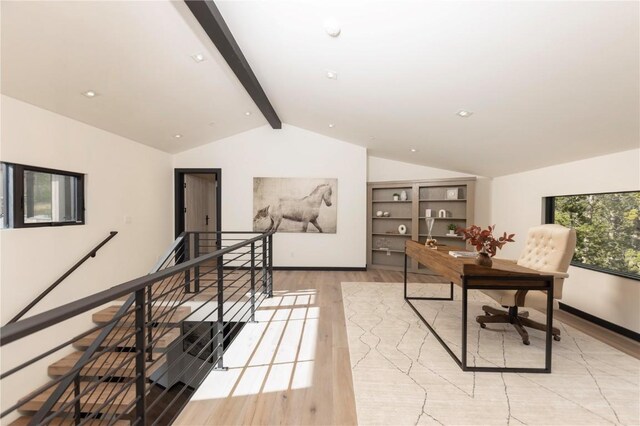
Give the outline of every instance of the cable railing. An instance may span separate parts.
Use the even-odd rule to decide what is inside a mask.
[[[12,394],[10,404],[3,398],[3,410],[0,414],[3,423],[22,415],[21,423],[62,425],[71,424],[168,424],[177,416],[189,397],[212,369],[224,369],[224,353],[244,326],[255,319],[255,311],[264,298],[272,296],[273,233],[231,232],[190,232],[180,234],[150,274],[4,327],[0,328],[0,345],[4,353],[32,343],[39,332],[56,330],[56,326],[69,319],[91,318],[94,324],[91,328],[59,341],[54,345],[4,370],[0,375],[0,383],[6,396],[5,384],[22,376],[29,377],[47,361],[59,358],[46,368],[51,379],[26,396]]]

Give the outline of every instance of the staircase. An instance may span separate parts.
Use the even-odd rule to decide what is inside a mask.
[[[136,398],[136,390],[130,380],[136,377],[135,350],[134,315],[128,315],[123,318],[99,347],[102,351],[95,359],[80,370],[79,378],[80,400],[80,419],[53,419],[51,424],[72,425],[82,422],[88,425],[102,423],[121,425],[130,424],[130,420],[121,420],[107,421],[115,418],[130,419]],[[153,343],[149,352],[149,359],[146,363],[146,376],[150,376],[165,364],[165,353],[171,344],[181,337],[180,322],[190,315],[192,309],[182,306],[176,308],[173,315],[165,315],[164,320],[154,323],[154,328],[151,332]],[[77,339],[72,346],[77,350],[48,365],[48,375],[55,379],[69,374],[84,353],[100,334],[99,330]],[[54,386],[34,396],[25,398],[19,412],[24,415],[10,424],[13,426],[27,425],[35,412],[39,410],[55,390]],[[92,314],[92,320],[97,325],[105,325],[111,323],[121,306],[113,305]],[[73,386],[64,392],[62,396],[53,407],[53,411],[61,409],[66,401],[73,399]],[[60,413],[76,416],[73,406]],[[94,417],[83,422],[86,416]]]
[[[0,328],[0,343],[3,353],[21,354],[26,348],[35,348],[39,351],[3,364],[0,374],[3,396],[0,418],[3,424],[21,425],[44,424],[62,425],[133,424],[170,424],[194,391],[214,367],[223,368],[223,353],[247,321],[254,321],[256,309],[264,298],[272,296],[272,233],[231,232],[227,243],[218,233],[182,233],[149,274],[30,317],[18,319]],[[50,381],[23,397],[6,391],[13,386],[28,383],[46,368]],[[86,322],[90,317],[95,326],[71,338],[64,328],[63,322],[72,319]],[[60,336],[53,348],[38,340],[38,332],[46,331],[51,336]],[[213,252],[207,252],[213,240],[221,248]],[[21,345],[7,347],[16,341]],[[240,234],[255,234],[247,238]]]

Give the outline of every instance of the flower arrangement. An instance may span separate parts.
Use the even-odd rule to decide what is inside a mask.
[[[493,231],[495,230],[495,225],[491,226],[484,230],[480,227],[476,225],[473,225],[468,228],[458,228],[456,231],[463,234],[463,239],[475,247],[478,252],[482,253],[486,253],[492,257],[496,255],[498,249],[500,249],[508,242],[514,242],[513,238],[516,234],[507,234],[506,232],[500,237],[496,239],[493,235]]]

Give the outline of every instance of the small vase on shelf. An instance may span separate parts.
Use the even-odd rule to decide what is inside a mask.
[[[475,259],[475,263],[478,265],[488,267],[492,267],[492,260],[488,253],[484,250],[480,251],[479,251]]]

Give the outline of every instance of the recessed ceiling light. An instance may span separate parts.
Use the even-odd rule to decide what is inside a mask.
[[[338,75],[337,74],[336,72],[332,71],[327,71],[326,76],[330,79],[337,80]]]
[[[461,110],[457,112],[457,115],[461,117],[468,117],[472,115],[473,113],[474,112],[463,110]]]
[[[245,112],[246,117],[247,116],[250,116],[252,114],[250,113],[252,112],[249,111]]]
[[[328,35],[332,37],[336,37],[340,36],[341,30],[340,26],[338,22],[335,18],[329,18],[324,21],[324,28]]]
[[[180,134],[175,134],[174,137],[178,139],[182,137],[182,135]]]
[[[411,152],[415,153],[417,151],[414,147],[413,149],[412,147]]]
[[[335,124],[332,123],[328,124],[329,129],[330,128],[333,128],[335,126],[333,125]]]
[[[92,98],[96,96],[97,96],[97,94],[96,92],[92,90],[88,90],[88,91],[82,93],[85,97]]]
[[[201,53],[198,53],[191,56],[191,57],[195,62],[199,63],[206,60],[205,56]]]

